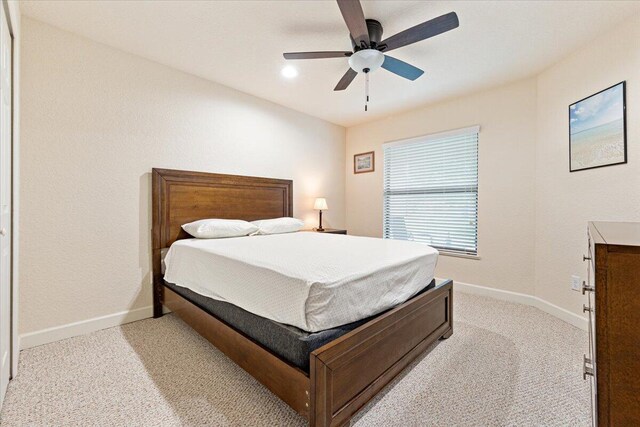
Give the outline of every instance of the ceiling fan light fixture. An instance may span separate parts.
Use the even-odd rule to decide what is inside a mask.
[[[366,72],[371,72],[381,67],[384,61],[384,54],[377,50],[373,49],[364,49],[356,52],[349,57],[349,66],[355,71],[359,73],[364,72],[365,68],[369,70]]]

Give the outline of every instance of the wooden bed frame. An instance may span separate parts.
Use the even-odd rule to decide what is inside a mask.
[[[339,426],[348,424],[353,415],[430,345],[441,338],[448,338],[453,332],[453,315],[452,282],[448,280],[432,289],[419,295],[316,350],[310,355],[310,374],[306,373],[165,286],[161,266],[161,251],[177,240],[190,237],[180,228],[183,223],[205,218],[219,218],[251,220],[288,216],[292,216],[292,181],[286,180],[161,169],[152,169],[153,211],[152,230],[153,252],[153,282],[154,317],[161,317],[163,304],[300,414],[308,418],[310,426]]]

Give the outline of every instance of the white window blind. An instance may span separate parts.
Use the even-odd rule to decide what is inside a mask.
[[[479,126],[384,144],[384,193],[383,234],[384,238],[407,240],[422,242],[443,251],[477,256],[478,178],[478,140]]]

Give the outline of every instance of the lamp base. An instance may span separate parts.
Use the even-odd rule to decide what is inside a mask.
[[[315,230],[320,232],[324,231],[324,228],[322,226],[322,210],[319,210],[319,225],[317,229]]]

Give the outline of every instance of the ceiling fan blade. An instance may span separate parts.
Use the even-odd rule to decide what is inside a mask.
[[[340,91],[345,90],[358,74],[357,72],[350,68],[348,70],[343,76],[338,83],[334,89],[334,91]]]
[[[361,5],[359,0],[337,0],[338,5],[351,35],[355,42],[356,46],[360,47],[363,41],[368,47],[370,43],[368,30]]]
[[[348,57],[352,55],[352,51],[320,51],[316,52],[299,52],[285,53],[283,54],[284,58],[288,60],[309,59],[339,58],[344,58]]]
[[[381,67],[393,73],[410,80],[415,80],[422,75],[424,71],[403,61],[397,59],[386,55],[384,61]]]
[[[387,45],[383,52],[387,52],[440,34],[459,27],[459,21],[455,11],[441,16],[417,25],[392,36],[381,42],[380,45]]]

